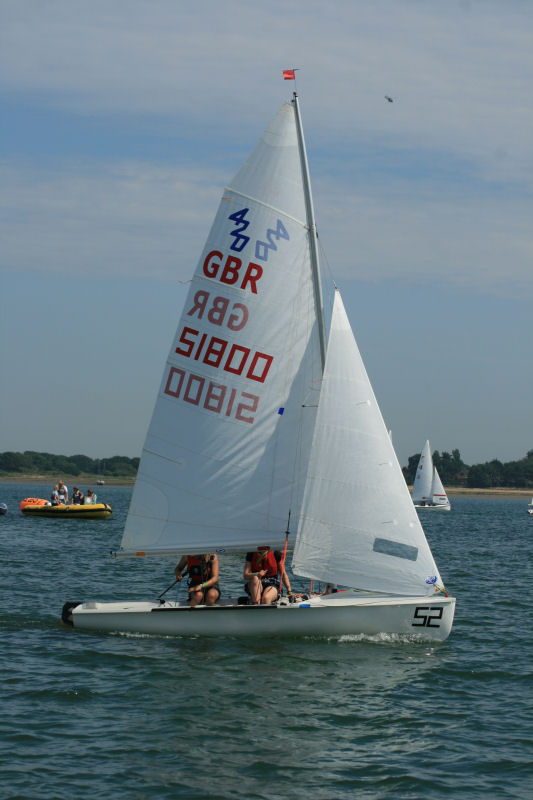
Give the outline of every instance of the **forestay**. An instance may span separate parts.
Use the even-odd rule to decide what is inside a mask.
[[[142,454],[119,555],[211,552],[224,549],[244,550],[261,544],[282,545],[289,512],[297,520],[305,475],[297,463],[306,463],[312,436],[321,372],[304,195],[293,104],[285,104],[225,192],[198,264],[170,351]]]
[[[340,294],[336,291],[324,374],[299,528],[292,566],[296,574],[315,579],[363,589],[413,595],[434,594],[434,588],[426,579],[442,583],[408,490],[346,315]]]

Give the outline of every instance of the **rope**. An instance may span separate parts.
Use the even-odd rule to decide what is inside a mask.
[[[285,562],[288,544],[288,540],[289,532],[288,528],[287,528],[284,548],[282,556],[280,565],[281,569],[280,592],[280,599],[283,594],[283,579],[285,575]],[[289,513],[289,520],[290,518],[290,511]]]

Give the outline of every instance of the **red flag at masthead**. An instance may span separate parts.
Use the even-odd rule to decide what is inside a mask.
[[[284,80],[295,80],[295,70],[293,69],[285,69],[287,70],[283,70],[283,76]]]

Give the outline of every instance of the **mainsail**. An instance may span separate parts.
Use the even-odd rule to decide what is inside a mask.
[[[320,387],[321,365],[315,294],[311,272],[309,230],[298,138],[296,103],[285,103],[225,192],[196,269],[165,368],[157,400],[145,442],[119,555],[213,552],[225,549],[246,550],[261,544],[282,545],[289,514],[297,521]]]
[[[418,464],[413,485],[412,497],[413,503],[419,503],[423,500],[429,502],[431,498],[431,494],[433,477],[433,461],[432,459],[429,440],[427,440],[424,445]]]
[[[300,522],[292,566],[295,574],[366,590],[420,595],[434,593],[433,582],[441,584],[440,577],[408,490],[351,329],[340,294],[336,291],[322,386]]]

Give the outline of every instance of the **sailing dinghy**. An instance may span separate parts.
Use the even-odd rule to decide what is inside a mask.
[[[189,607],[185,602],[171,601],[65,603],[62,620],[80,629],[174,635],[280,635],[404,634],[445,641],[452,627],[455,602],[446,592],[410,496],[357,347],[339,292],[335,291],[327,347],[313,205],[297,93],[284,104],[225,192],[193,278],[164,372],[144,446],[118,557],[180,556],[185,553],[246,552],[266,544],[281,550],[286,542],[293,553],[292,569],[296,576],[357,588],[322,595],[313,593],[268,605],[239,604],[238,598],[222,598],[216,605]]]
[[[420,457],[415,476],[412,495],[412,499],[416,508],[427,510],[442,510],[447,511],[451,510],[451,505],[448,498],[437,470],[433,463],[429,440],[426,441]]]

